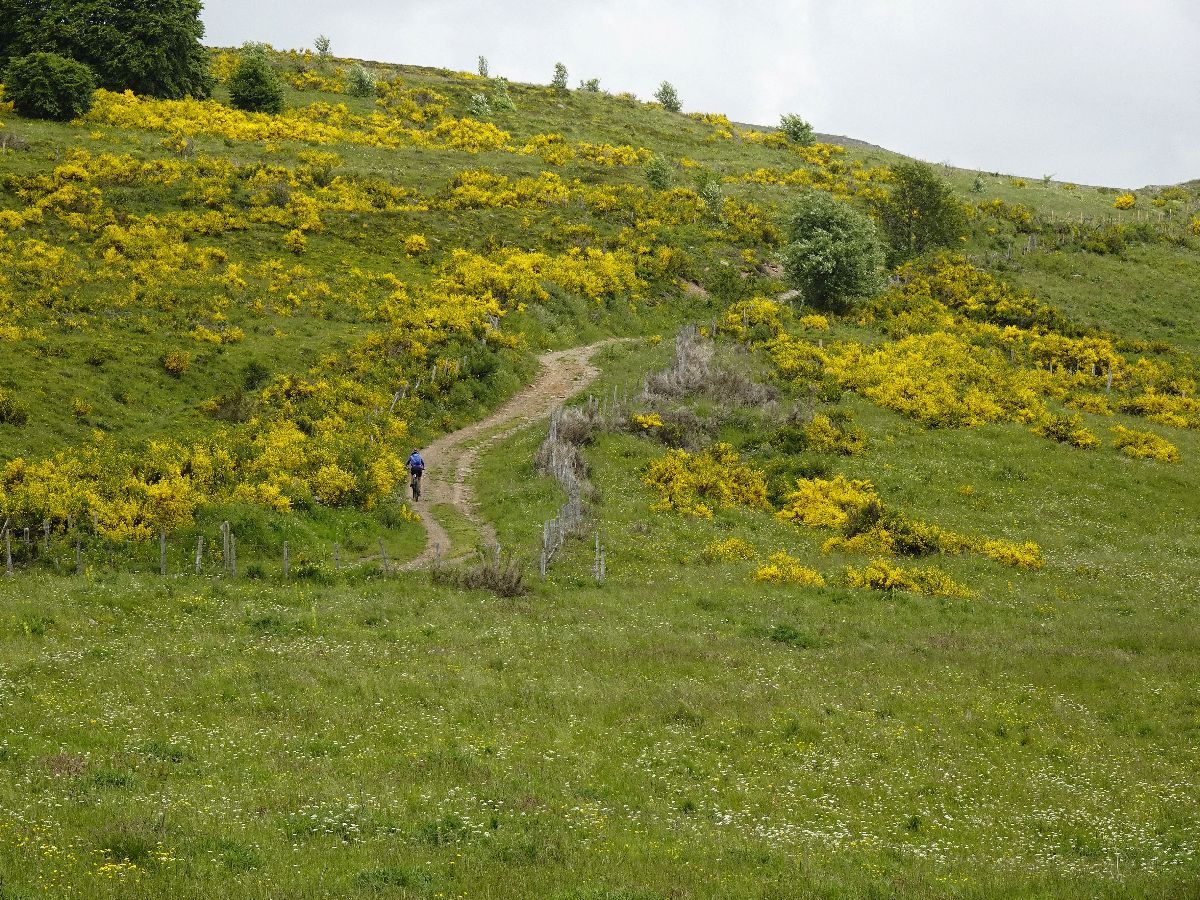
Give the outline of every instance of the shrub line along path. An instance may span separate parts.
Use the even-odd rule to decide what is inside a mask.
[[[516,394],[488,417],[437,439],[422,451],[427,467],[418,509],[426,532],[426,547],[419,556],[399,566],[399,571],[409,571],[432,566],[440,555],[443,562],[463,557],[469,548],[454,547],[448,533],[432,512],[434,506],[449,505],[476,526],[482,546],[496,546],[497,540],[495,530],[479,511],[469,479],[479,454],[532,422],[549,416],[555,408],[593,382],[600,372],[591,361],[597,351],[620,340],[611,338],[593,344],[545,353],[538,358],[541,370],[534,381]]]

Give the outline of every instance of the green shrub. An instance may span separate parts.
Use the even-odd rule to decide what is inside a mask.
[[[786,223],[789,243],[783,252],[787,279],[810,303],[819,308],[837,311],[847,308],[855,298],[869,296],[877,292],[882,286],[881,272],[885,261],[884,247],[870,218],[825,192],[809,191],[802,196]]]
[[[0,388],[0,424],[7,424],[17,426],[24,426],[28,420],[28,413],[24,406],[8,391]]]
[[[780,130],[794,143],[805,146],[815,143],[815,135],[812,125],[797,114],[786,114],[781,117],[780,124]]]
[[[477,71],[479,76],[485,78],[489,78],[489,66],[487,58],[479,54],[477,62]]]
[[[22,115],[32,118],[66,121],[82,116],[91,109],[95,84],[93,73],[87,66],[54,53],[34,53],[11,61],[4,73],[5,96],[14,103],[16,110]]]
[[[649,185],[656,190],[663,191],[671,187],[672,177],[671,166],[663,156],[654,156],[645,166],[645,176]]]
[[[655,99],[667,110],[673,112],[681,112],[681,102],[674,86],[669,81],[663,81],[654,95]]]
[[[282,112],[284,105],[283,86],[265,54],[256,48],[244,50],[240,61],[230,80],[229,86],[231,101],[236,108],[248,111],[276,114]]]
[[[600,78],[590,78],[592,79],[582,80],[579,87],[581,91],[587,92],[598,93],[600,92]]]

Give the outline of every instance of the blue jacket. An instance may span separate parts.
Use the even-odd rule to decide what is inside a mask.
[[[418,472],[423,471],[425,465],[422,457],[418,452],[414,452],[409,458],[407,462],[407,466],[411,471]]]

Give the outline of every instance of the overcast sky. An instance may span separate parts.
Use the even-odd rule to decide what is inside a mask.
[[[649,97],[663,78],[675,83],[686,110],[722,112],[739,121],[774,125],[782,112],[799,112],[821,132],[848,135],[925,159],[992,171],[1130,187],[1200,178],[1200,4],[1195,0],[698,0],[687,2],[640,0],[465,2],[461,0],[206,0],[207,43],[226,46],[259,39],[281,48],[310,46],[317,33],[330,36],[336,55],[473,70],[479,53],[488,57],[492,73],[520,81],[549,82],[555,61],[567,64],[572,81],[599,76],[603,88]]]

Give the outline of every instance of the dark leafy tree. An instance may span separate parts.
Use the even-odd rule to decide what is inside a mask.
[[[201,0],[1,0],[0,5],[0,62],[37,52],[52,52],[85,63],[94,73],[100,87],[165,98],[206,97],[211,93],[212,81],[208,73],[208,54],[201,42],[205,29],[200,19]]]
[[[957,245],[966,232],[967,221],[964,207],[947,184],[927,164],[915,161],[897,164],[893,169],[893,185],[889,195],[877,204],[876,211],[883,231],[891,247],[889,259],[893,264],[913,258],[933,249]]]
[[[277,114],[283,110],[284,94],[282,85],[268,58],[259,48],[244,49],[237,67],[230,78],[229,87],[231,103],[236,107],[247,111]]]
[[[92,106],[95,83],[93,74],[87,66],[56,54],[43,52],[13,59],[2,74],[6,98],[11,100],[20,114],[27,117],[66,121],[86,114]]]

